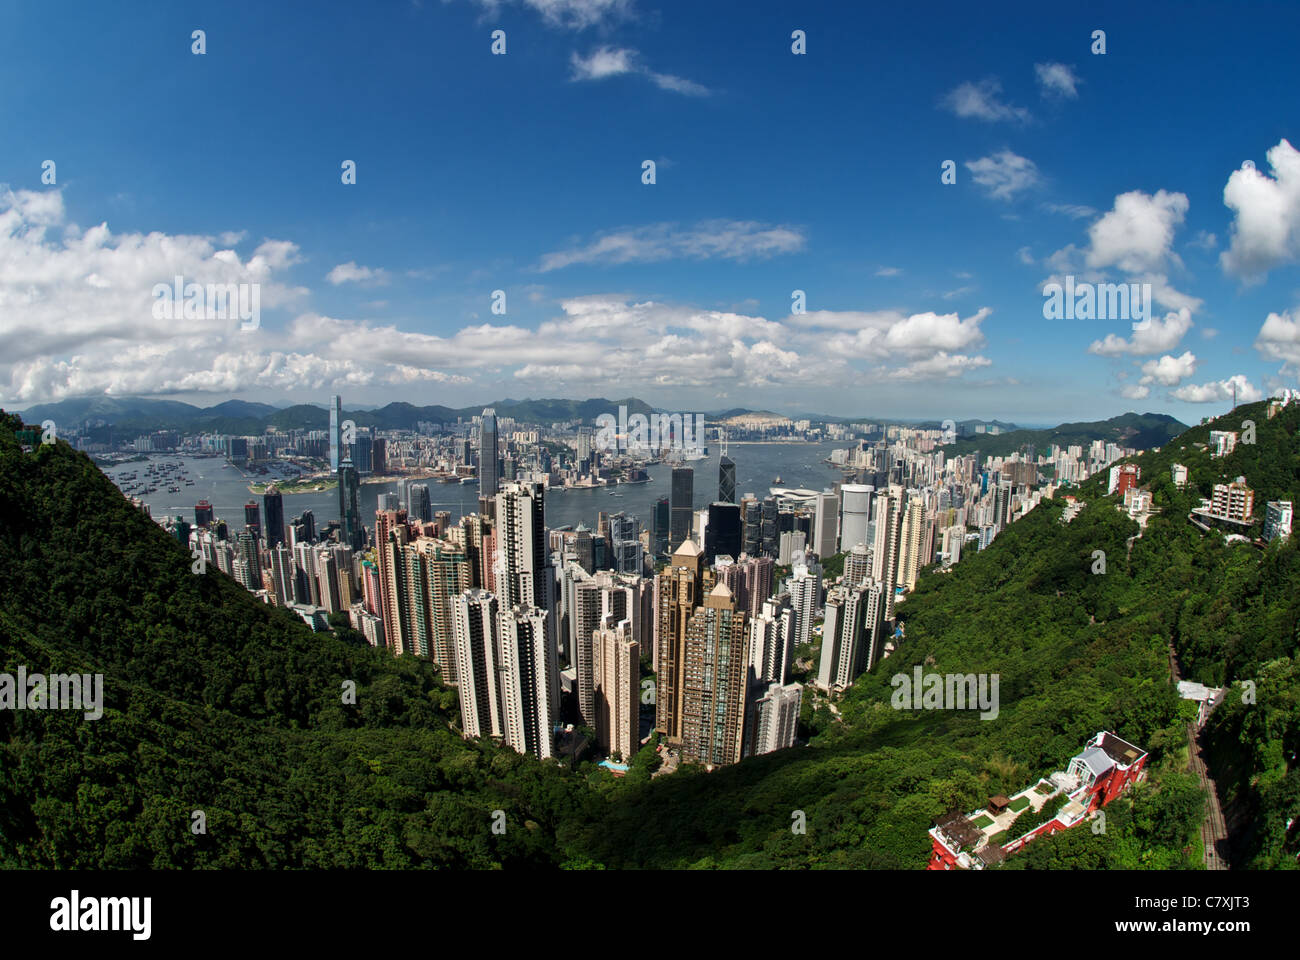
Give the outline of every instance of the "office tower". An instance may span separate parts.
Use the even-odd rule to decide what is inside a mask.
[[[330,402],[329,443],[329,452],[331,473],[337,473],[343,458],[341,435],[342,423],[341,396],[333,395]]]
[[[881,584],[885,600],[884,620],[894,620],[894,603],[899,554],[899,547],[903,518],[903,487],[892,484],[887,491],[877,494],[875,500],[875,532],[872,556],[872,578]]]
[[[761,613],[750,620],[749,635],[749,661],[754,680],[765,683],[785,683],[789,681],[794,641],[797,631],[797,615],[791,603],[790,595],[784,592],[763,602]]]
[[[994,494],[993,527],[999,532],[1011,522],[1012,512],[1012,499],[1013,489],[1009,481],[999,480],[995,489]]]
[[[839,497],[830,491],[817,494],[813,526],[812,547],[820,558],[828,558],[837,552]]]
[[[520,753],[530,753],[540,759],[553,757],[553,730],[559,720],[560,697],[558,664],[554,645],[550,640],[549,617],[547,611],[533,606],[516,604],[508,611],[502,610],[499,618],[500,654],[498,673],[503,719],[505,743]]]
[[[284,542],[284,526],[283,497],[274,483],[267,488],[263,498],[265,521],[264,537],[268,548],[272,549]]]
[[[434,520],[437,530],[437,536],[446,538],[451,528],[451,515],[450,511],[438,511],[434,513]]]
[[[341,521],[341,540],[355,550],[365,549],[365,531],[361,521],[359,502],[360,492],[359,476],[351,460],[346,458],[339,464],[338,475],[339,509]]]
[[[676,551],[679,546],[690,537],[693,509],[693,467],[673,467],[671,477],[671,514],[670,549]]]
[[[372,469],[374,474],[379,475],[384,475],[387,471],[387,458],[388,450],[386,440],[380,437],[374,437],[372,445]]]
[[[610,565],[617,573],[641,575],[643,563],[643,548],[638,536],[636,517],[628,517],[620,513],[609,518]]]
[[[761,549],[761,503],[752,496],[747,496],[740,502],[742,525],[742,552],[752,557],[759,556]]]
[[[657,500],[654,507],[653,524],[653,551],[656,556],[664,556],[669,552],[670,532],[670,498],[664,497]]]
[[[707,514],[708,518],[704,540],[704,562],[710,565],[718,555],[737,556],[742,550],[742,531],[740,507],[733,502],[715,502],[708,507]]]
[[[338,583],[340,608],[344,611],[349,610],[356,601],[357,597],[353,571],[354,561],[353,551],[349,547],[341,545],[334,545],[329,548],[329,553],[334,557]]]
[[[407,508],[409,516],[420,522],[429,522],[434,520],[429,489],[429,485],[422,483],[410,484],[408,489]]]
[[[452,642],[455,657],[462,730],[465,737],[502,737],[504,732],[498,683],[498,604],[495,595],[480,589],[471,589],[450,598],[453,630]]]
[[[395,511],[403,509],[403,507],[400,496],[395,493],[380,493],[377,498],[377,509],[380,511]]]
[[[206,527],[212,524],[214,515],[212,505],[205,499],[200,499],[194,507],[194,514],[195,518],[194,527]]]
[[[497,422],[494,408],[485,408],[481,416],[480,427],[479,462],[479,494],[481,498],[495,496],[499,491]]]
[[[657,653],[656,728],[668,742],[677,745],[681,743],[682,727],[684,648],[687,626],[694,611],[702,601],[705,591],[713,588],[714,574],[703,567],[701,552],[693,541],[686,540],[675,551],[668,566],[656,577],[656,638]]]
[[[826,691],[846,689],[860,673],[874,665],[881,628],[882,589],[880,584],[870,581],[855,587],[838,586],[829,591],[826,601],[821,650],[818,668],[817,685]]]
[[[640,712],[639,697],[640,645],[633,637],[633,621],[625,618],[614,625],[610,616],[605,626],[595,631],[595,701],[597,742],[609,754],[629,761],[639,749]]]
[[[681,753],[683,761],[715,766],[739,762],[742,752],[742,741],[748,679],[748,647],[745,637],[746,613],[736,609],[734,598],[724,584],[718,584],[708,592],[702,606],[694,610],[687,624],[683,652],[682,675]]]
[[[777,562],[783,565],[791,565],[796,557],[802,557],[806,548],[806,534],[802,531],[787,531],[780,534]]]
[[[802,686],[794,683],[785,684],[774,682],[767,685],[762,694],[754,703],[746,727],[746,755],[761,755],[794,746],[796,739],[802,699]]]
[[[946,557],[946,563],[949,567],[959,562],[966,531],[965,525],[954,525],[945,529],[943,533],[942,550]]]
[[[314,541],[316,538],[316,528],[313,510],[304,510],[300,517],[294,518],[293,523],[301,525],[302,529],[302,536],[299,538],[305,541]]]
[[[908,500],[902,523],[900,539],[900,554],[897,578],[898,585],[909,591],[915,589],[921,568],[925,561],[924,538],[926,513],[923,501],[917,496],[912,496]]]
[[[796,633],[792,644],[796,647],[810,642],[812,625],[821,602],[822,569],[820,564],[814,563],[810,565],[805,563],[794,566],[792,575],[785,580],[785,591],[789,593],[791,605],[796,613]]]
[[[851,551],[858,543],[869,543],[869,524],[872,518],[871,509],[871,500],[875,489],[872,485],[856,484],[843,484],[840,489],[840,536],[839,549],[843,552]]]
[[[371,430],[367,428],[361,428],[356,431],[351,450],[351,457],[358,474],[362,476],[369,476],[373,474],[373,442]]]
[[[854,587],[860,584],[871,575],[871,554],[865,543],[857,543],[845,556],[843,579],[844,586]]]
[[[762,555],[773,557],[777,556],[779,549],[778,535],[779,535],[778,521],[779,505],[777,499],[772,495],[763,500],[761,510],[761,538],[760,551]]]
[[[592,428],[580,426],[577,431],[576,454],[577,466],[580,472],[585,473],[591,472],[591,465],[590,461],[592,450]]]
[[[376,552],[379,567],[380,615],[383,620],[387,645],[395,656],[416,652],[409,628],[402,613],[403,604],[406,599],[406,579],[404,573],[404,558],[402,549],[407,541],[406,512],[390,511],[376,511],[375,526]]]
[[[719,486],[718,501],[723,503],[732,504],[736,503],[735,461],[724,453],[720,456],[719,465]]]
[[[591,532],[580,522],[569,543],[570,555],[587,573],[594,573],[596,568],[595,563],[593,543]]]

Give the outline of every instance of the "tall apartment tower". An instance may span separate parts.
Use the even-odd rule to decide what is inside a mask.
[[[544,516],[544,485],[539,482],[507,484],[496,498],[496,555],[494,563],[495,590],[504,610],[518,605],[541,608],[550,617],[554,616],[554,577],[546,536]],[[554,642],[555,631],[552,625],[551,635]]]
[[[376,511],[376,551],[378,560],[381,616],[388,647],[395,656],[417,652],[404,610],[408,602],[404,547],[407,541],[406,511]]]
[[[797,631],[797,615],[791,604],[790,594],[783,593],[764,601],[761,613],[749,621],[749,660],[753,678],[758,682],[783,684],[789,682],[794,642]]]
[[[481,416],[480,430],[479,465],[479,497],[485,498],[497,495],[499,486],[497,421],[494,408],[485,408]]]
[[[693,469],[689,467],[674,467],[671,476],[671,504],[670,549],[675,551],[685,541],[690,537],[691,532],[693,508]]]
[[[842,690],[848,687],[857,676],[875,664],[881,628],[882,589],[879,583],[868,581],[855,587],[837,586],[830,591],[826,601],[822,643],[816,685],[824,690]]]
[[[843,580],[844,585],[851,587],[857,586],[871,576],[871,553],[865,544],[860,543],[846,554],[844,563]]]
[[[454,543],[433,538],[420,537],[405,546],[403,555],[406,580],[406,596],[405,625],[417,656],[431,660],[438,665],[444,682],[453,685],[458,682],[457,663],[454,655],[451,598],[472,588],[470,568],[464,549]]]
[[[550,638],[549,617],[546,611],[536,607],[519,604],[501,612],[499,619],[500,653],[498,675],[504,724],[504,742],[520,753],[531,753],[541,760],[555,756],[553,731],[560,718],[560,692],[558,664],[554,645]]]
[[[669,564],[656,578],[656,635],[657,653],[656,728],[670,744],[680,745],[682,736],[682,716],[684,692],[683,676],[687,627],[694,612],[702,603],[705,592],[713,588],[714,572],[703,567],[700,549],[689,539],[678,547]]]
[[[499,615],[496,597],[482,589],[470,589],[451,598],[451,607],[453,631],[452,644],[457,667],[461,728],[465,737],[503,737],[504,729],[498,683],[498,625]]]
[[[839,498],[835,493],[823,492],[817,495],[814,519],[813,548],[820,558],[828,558],[837,552]]]
[[[790,577],[786,579],[786,591],[790,594],[791,604],[797,616],[794,647],[811,642],[811,628],[819,605],[822,581],[820,564],[806,565],[795,565]]]
[[[926,512],[923,500],[918,496],[912,496],[908,500],[902,523],[900,535],[900,553],[897,579],[898,585],[909,591],[915,589],[921,568],[925,561],[925,552],[924,534],[926,530]]]
[[[604,618],[606,625],[595,632],[595,704],[597,741],[605,751],[629,761],[639,748],[639,693],[640,645],[633,638],[633,621],[625,618],[614,625],[612,615]]]
[[[796,738],[802,698],[802,686],[795,683],[783,684],[774,682],[766,686],[762,694],[753,704],[746,726],[746,756],[760,755],[793,746]]]
[[[748,689],[748,659],[745,638],[746,613],[736,609],[735,600],[724,584],[717,584],[688,620],[683,653],[682,688],[681,751],[683,761],[715,766],[739,762],[742,755],[744,723]]]
[[[881,584],[885,602],[884,620],[892,620],[894,616],[894,601],[903,515],[903,500],[904,488],[899,485],[890,485],[887,491],[879,493],[875,500],[876,525],[872,558],[872,578]]]

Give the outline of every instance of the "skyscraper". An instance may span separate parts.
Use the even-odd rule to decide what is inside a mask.
[[[839,550],[845,552],[852,550],[857,543],[868,543],[868,530],[871,517],[871,499],[874,492],[874,486],[859,484],[843,484],[840,489],[840,519]]]
[[[872,578],[881,584],[884,598],[884,620],[893,620],[895,592],[903,516],[903,503],[904,487],[890,484],[888,490],[875,495],[875,534],[872,555]]]
[[[342,449],[341,433],[342,425],[341,398],[338,394],[331,397],[330,406],[329,433],[329,452],[331,473],[337,473],[344,456]]]
[[[461,728],[466,737],[502,737],[503,728],[498,682],[498,605],[495,595],[480,589],[470,589],[451,598],[454,653],[457,667]]]
[[[416,651],[403,611],[407,596],[407,582],[404,571],[405,565],[403,548],[407,541],[406,512],[390,511],[376,511],[375,526],[376,551],[379,567],[380,613],[388,646],[395,656]]]
[[[730,504],[736,504],[735,477],[735,461],[725,454],[720,455],[719,466],[719,488],[718,501]]]
[[[554,586],[554,576],[547,541],[544,518],[544,485],[540,482],[508,483],[496,498],[496,522],[494,528],[496,555],[494,562],[495,591],[504,610],[518,606],[542,609],[548,616],[550,642],[554,645],[556,640]]]
[[[515,605],[508,611],[502,610],[499,618],[500,656],[498,668],[505,743],[520,753],[531,753],[540,760],[554,756],[553,730],[559,719],[560,696],[558,663],[554,645],[549,639],[548,615],[545,610],[526,605]]]
[[[481,416],[479,455],[479,494],[481,498],[494,496],[499,490],[497,421],[494,408],[485,408]]]
[[[760,614],[749,621],[749,661],[754,679],[760,683],[784,683],[789,680],[794,641],[797,631],[797,614],[791,604],[790,594],[783,592],[775,597],[765,600]]]
[[[682,761],[716,766],[738,762],[742,756],[744,717],[748,688],[748,646],[745,639],[745,612],[736,609],[734,598],[724,584],[717,584],[690,617],[683,646],[681,745]]]
[[[694,611],[702,601],[705,591],[713,588],[714,572],[703,568],[700,550],[692,541],[686,540],[675,551],[668,566],[656,577],[656,633],[657,653],[656,728],[670,744],[680,744],[683,695],[684,647],[687,626]]]
[[[838,518],[838,498],[834,493],[824,492],[817,495],[815,511],[812,549],[822,558],[828,558],[837,552]],[[848,550],[854,545],[848,545],[843,549]]]
[[[432,509],[430,494],[428,485],[424,483],[415,483],[408,486],[407,508],[409,516],[421,522],[429,522],[434,519]]]
[[[824,690],[842,690],[849,686],[858,675],[874,665],[881,631],[882,586],[874,581],[868,581],[854,587],[840,586],[833,588],[826,599],[821,652],[818,666],[817,685]]]
[[[926,514],[924,503],[919,496],[913,496],[908,499],[900,533],[900,554],[898,576],[898,585],[910,591],[915,588],[921,568],[925,562],[924,538]]]
[[[669,552],[670,533],[670,498],[664,497],[657,500],[655,505],[653,526],[654,544],[654,553],[658,556],[663,556]]]
[[[248,500],[244,506],[245,516],[245,528],[251,532],[255,539],[261,539],[261,525],[259,504],[254,500]]]
[[[633,637],[633,619],[624,619],[613,625],[613,616],[604,618],[607,625],[595,631],[594,653],[596,729],[598,743],[610,754],[629,760],[639,748],[639,691],[640,645]]]
[[[263,502],[265,517],[265,524],[264,537],[268,548],[271,549],[284,542],[284,519],[282,495],[273,483],[267,489],[264,495]]]
[[[738,556],[742,547],[742,528],[739,506],[732,502],[715,502],[709,506],[704,549],[704,563],[711,563],[718,555]]]
[[[365,546],[365,531],[361,521],[359,502],[360,487],[359,476],[350,459],[346,458],[339,464],[338,475],[339,509],[342,528],[340,532],[344,542],[355,550],[362,550]]]
[[[754,703],[746,725],[746,755],[760,755],[793,746],[795,742],[802,699],[802,686],[794,683],[784,684],[774,682],[766,686],[761,695]]]
[[[689,467],[674,467],[671,476],[671,514],[670,549],[675,551],[691,534],[693,506],[693,469]]]

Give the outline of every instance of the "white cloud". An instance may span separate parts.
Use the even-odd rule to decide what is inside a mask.
[[[1120,388],[1119,395],[1125,399],[1134,400],[1139,400],[1147,398],[1150,393],[1150,387],[1141,385],[1129,384]]]
[[[1236,403],[1249,403],[1263,399],[1263,393],[1249,382],[1245,375],[1237,374],[1225,380],[1215,381],[1200,385],[1188,385],[1172,391],[1170,395],[1175,399],[1192,403],[1231,402],[1234,398],[1233,392],[1236,388]]]
[[[1160,190],[1154,195],[1133,191],[1116,196],[1113,208],[1089,228],[1090,246],[1087,252],[1088,267],[1099,268],[1114,266],[1130,274],[1159,270],[1170,257],[1175,228],[1182,223],[1189,205],[1185,194]]]
[[[1017,257],[1020,263],[1029,266],[1033,266],[1036,262],[1034,258],[1030,247],[1025,246],[1018,249],[1017,253]]]
[[[1035,72],[1042,96],[1073,99],[1077,97],[1077,85],[1081,82],[1071,66],[1060,63],[1035,64]]]
[[[632,49],[603,46],[594,50],[585,58],[574,52],[570,58],[571,72],[570,79],[575,82],[600,80],[615,76],[634,74],[647,76],[657,87],[688,96],[707,96],[711,92],[708,88],[696,82],[674,75],[655,72],[644,65],[638,52]]]
[[[1088,349],[1088,353],[1111,357],[1126,355],[1151,355],[1170,351],[1175,348],[1192,325],[1190,310],[1185,309],[1169,313],[1163,320],[1154,317],[1149,321],[1137,321],[1132,324],[1132,338],[1127,340],[1110,333],[1101,340],[1093,342]]]
[[[1259,353],[1270,359],[1284,362],[1280,373],[1300,376],[1300,312],[1293,316],[1288,310],[1281,313],[1269,313],[1258,334],[1254,344]]]
[[[331,284],[336,286],[351,282],[383,285],[388,283],[389,278],[387,272],[381,268],[372,268],[358,265],[352,261],[337,265],[326,275],[326,280]]]
[[[902,268],[887,266],[883,266],[875,272],[875,276],[880,277],[892,277],[900,275],[903,271]]]
[[[622,230],[600,235],[585,246],[544,254],[538,268],[542,273],[575,264],[620,264],[638,262],[648,263],[676,259],[704,260],[717,258],[744,261],[801,251],[806,240],[801,228],[744,221],[710,220],[684,229],[670,222]]]
[[[1260,170],[1244,167],[1232,172],[1224,189],[1224,204],[1235,212],[1229,248],[1220,254],[1220,264],[1225,271],[1248,281],[1258,281],[1272,268],[1300,257],[1300,153],[1284,138],[1267,152],[1267,158],[1273,173],[1271,177]]]
[[[1040,178],[1036,166],[1033,161],[1005,149],[997,153],[965,164],[975,182],[986,189],[989,195],[995,199],[1012,200],[1016,194],[1039,184]]]
[[[1168,387],[1177,386],[1182,380],[1194,375],[1197,363],[1196,357],[1189,351],[1185,351],[1181,356],[1165,355],[1158,359],[1145,362],[1141,368],[1144,375],[1140,382],[1144,384],[1155,383]]]
[[[932,357],[912,362],[888,374],[895,379],[908,380],[921,380],[959,377],[967,371],[991,365],[991,361],[981,356],[951,355],[941,351]]]
[[[1001,84],[996,78],[987,78],[976,83],[966,82],[959,85],[942,99],[941,104],[959,117],[979,119],[991,122],[1006,121],[1027,122],[1031,117],[1027,109],[1010,105],[1000,100]]]
[[[1042,208],[1048,212],[1061,214],[1076,219],[1088,219],[1097,215],[1098,211],[1091,206],[1079,204],[1065,204],[1045,203]]]

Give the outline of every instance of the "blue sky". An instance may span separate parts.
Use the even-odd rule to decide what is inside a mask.
[[[0,402],[12,407],[92,394],[167,396],[207,405],[232,396],[277,403],[322,401],[334,391],[357,403],[477,403],[508,396],[637,396],[680,409],[743,407],[885,417],[997,417],[1035,424],[1153,409],[1190,421],[1226,410],[1232,377],[1245,398],[1296,384],[1300,365],[1300,160],[1293,56],[1300,15],[1297,5],[1090,4],[1087,12],[1027,4],[977,10],[955,5],[705,4],[617,0],[426,0],[422,3],[88,4],[74,12],[35,3],[0,3]],[[224,319],[160,320],[151,315],[151,287],[178,274],[197,282],[259,282],[263,315],[256,331]],[[1043,285],[1068,274],[1089,282],[1152,282],[1154,320],[1136,331],[1128,319],[1045,321]],[[506,55],[490,53],[494,29],[506,31]],[[356,161],[356,184],[341,184],[342,161]],[[791,53],[793,30],[806,31],[806,55]],[[805,290],[807,313],[791,314],[793,290]],[[506,314],[491,313],[493,290],[506,291]],[[1106,31],[1106,54],[1092,54],[1094,29]],[[194,29],[205,30],[206,53],[191,53]],[[642,184],[642,161],[655,161],[656,183]],[[956,184],[941,183],[943,161],[955,162]],[[43,161],[56,161],[56,183],[42,183]]]

